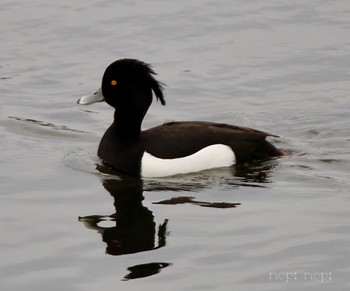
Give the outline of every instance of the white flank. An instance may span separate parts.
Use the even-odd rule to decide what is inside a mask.
[[[220,144],[216,144],[207,147],[189,156],[172,159],[164,159],[158,158],[146,152],[144,154],[142,158],[141,171],[141,175],[144,177],[163,177],[177,174],[195,172],[201,171],[207,169],[222,167],[227,167],[233,165],[235,162],[235,154],[229,146]]]

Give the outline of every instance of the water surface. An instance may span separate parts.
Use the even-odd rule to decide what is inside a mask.
[[[0,114],[1,175],[0,210],[0,290],[106,290],[112,288],[124,290],[303,290],[349,290],[349,265],[350,113],[350,40],[350,5],[348,1],[205,1],[94,1],[4,1],[1,5]],[[252,127],[279,135],[270,141],[291,154],[287,157],[245,167],[235,167],[169,178],[141,180],[118,176],[102,167],[96,155],[99,140],[111,121],[113,111],[105,104],[83,107],[76,104],[77,98],[98,88],[105,66],[121,57],[137,58],[152,63],[160,81],[166,83],[166,108],[155,102],[142,125],[147,128],[169,120],[208,120]]]

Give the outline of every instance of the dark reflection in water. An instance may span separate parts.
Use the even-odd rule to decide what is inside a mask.
[[[114,197],[114,204],[116,211],[114,214],[108,216],[96,215],[82,217],[78,217],[87,227],[98,231],[102,236],[103,241],[107,244],[106,252],[111,255],[119,255],[128,254],[151,250],[163,247],[166,243],[167,223],[166,219],[158,228],[158,233],[156,233],[156,225],[154,221],[154,217],[152,212],[142,204],[143,198],[143,184],[141,179],[129,177],[120,177],[122,178],[107,179],[103,180],[103,185],[108,192]],[[115,221],[116,226],[110,227],[105,227],[99,226],[99,223],[106,220]],[[157,244],[155,242],[157,234],[158,239]]]
[[[128,272],[129,270],[131,272],[125,276],[123,280],[125,281],[127,280],[141,278],[148,277],[159,273],[161,269],[172,265],[173,264],[165,263],[160,263],[158,262],[156,263],[142,264],[133,266],[128,268]]]
[[[194,197],[182,196],[177,196],[179,197],[174,197],[170,199],[164,200],[157,202],[152,203],[155,204],[173,205],[182,204],[189,204],[198,205],[203,207],[222,208],[233,208],[241,204],[239,203],[218,202],[212,202],[198,201],[194,200]]]
[[[103,165],[97,165],[97,170],[105,176],[102,182],[105,189],[111,194],[114,199],[115,213],[107,216],[103,215],[95,215],[79,217],[79,221],[83,222],[87,228],[95,230],[102,236],[102,240],[107,244],[106,253],[115,256],[153,250],[164,247],[166,243],[168,220],[166,219],[157,228],[152,211],[143,205],[143,191],[175,191],[173,192],[186,191],[197,192],[219,182],[227,186],[236,188],[240,186],[259,187],[264,187],[264,183],[269,183],[272,170],[276,164],[272,160],[251,165],[205,171],[199,173],[162,179],[143,180],[138,178],[122,175]],[[188,203],[202,207],[223,208],[236,208],[241,203],[199,201],[190,196],[177,196],[172,198],[152,203],[154,204],[175,205]],[[125,276],[123,280],[127,280],[151,276],[159,273],[161,269],[171,265],[171,263],[163,262],[154,262],[128,267],[129,274]],[[99,223],[112,220],[113,226],[108,227],[99,225]]]
[[[146,207],[142,205],[143,198],[143,182],[141,179],[123,176],[107,178],[103,180],[103,186],[114,198],[115,213],[109,216],[95,215],[79,217],[79,221],[83,222],[87,228],[95,230],[102,236],[102,240],[107,244],[106,253],[116,256],[158,249],[166,245],[167,226],[168,220],[166,219],[163,223],[159,225],[157,231],[153,213]],[[152,263],[144,264],[133,266],[128,268],[129,274],[125,276],[123,280],[127,280],[151,276],[159,273],[161,269],[171,265],[170,263],[162,262],[163,263],[156,262]],[[116,226],[104,227],[98,224],[104,221],[114,221]]]

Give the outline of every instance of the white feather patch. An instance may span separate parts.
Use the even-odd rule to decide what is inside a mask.
[[[163,177],[183,173],[198,172],[207,169],[222,167],[227,167],[233,165],[235,162],[235,154],[229,146],[221,144],[214,144],[203,149],[189,156],[172,159],[164,159],[158,158],[146,152],[143,154],[141,165],[141,175],[144,177]]]

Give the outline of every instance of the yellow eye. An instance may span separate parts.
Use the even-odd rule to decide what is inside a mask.
[[[116,86],[118,82],[116,80],[112,80],[111,83],[112,86]]]

